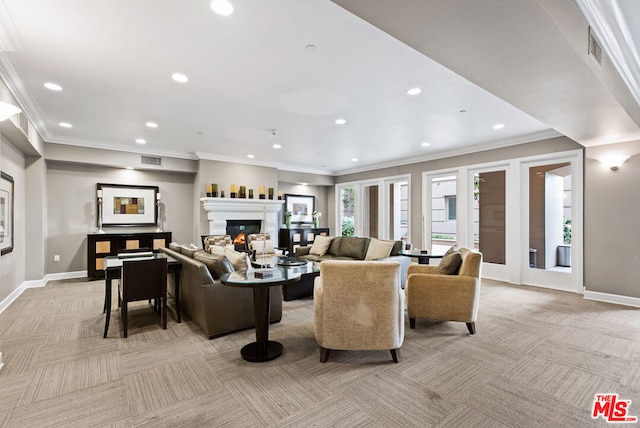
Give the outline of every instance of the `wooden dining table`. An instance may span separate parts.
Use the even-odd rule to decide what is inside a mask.
[[[180,272],[182,268],[181,262],[164,253],[154,253],[150,254],[140,255],[133,253],[125,255],[111,256],[106,257],[104,265],[105,277],[105,302],[103,311],[106,315],[104,333],[103,337],[106,339],[110,322],[112,291],[112,281],[115,279],[120,279],[122,274],[122,266],[124,261],[133,260],[141,260],[163,258],[167,259],[167,272],[174,275],[174,287],[175,314],[177,323],[181,323],[180,298]]]

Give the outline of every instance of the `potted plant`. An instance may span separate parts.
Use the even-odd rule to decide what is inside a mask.
[[[322,213],[314,210],[312,213],[314,228],[318,228],[319,224],[319,218],[321,217]]]

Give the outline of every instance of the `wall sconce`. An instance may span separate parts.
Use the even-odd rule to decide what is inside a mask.
[[[2,101],[0,101],[0,121],[3,121],[14,115],[21,113],[23,111],[18,107],[17,107],[9,103]]]
[[[619,168],[630,156],[626,155],[610,155],[599,160],[605,165],[605,166],[609,168],[613,171],[617,171]]]

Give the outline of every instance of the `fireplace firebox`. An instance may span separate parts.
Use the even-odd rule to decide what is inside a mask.
[[[246,237],[249,234],[255,234],[260,233],[262,220],[256,220],[247,219],[243,220],[227,220],[226,222],[226,234],[230,235],[231,238],[236,250],[241,251],[247,250]]]

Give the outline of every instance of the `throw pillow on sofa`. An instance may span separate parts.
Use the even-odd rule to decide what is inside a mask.
[[[396,241],[385,241],[372,238],[371,240],[364,260],[375,260],[381,258],[387,257],[389,256],[394,245]]]
[[[438,266],[437,274],[446,275],[453,275],[458,273],[462,260],[461,253],[458,251],[448,251],[444,257],[441,260]]]
[[[323,236],[321,235],[316,235],[314,241],[309,252],[310,255],[322,256],[325,255],[332,241],[332,237]]]
[[[239,252],[225,248],[224,251],[224,255],[231,263],[236,271],[246,271],[252,268],[250,260],[248,254],[243,252]]]
[[[355,237],[342,237],[340,248],[340,252],[339,256],[345,257],[349,257],[358,260],[363,260],[366,255],[366,246],[369,240],[365,238]]]
[[[180,248],[180,252],[185,255],[189,257],[193,257],[194,253],[199,250],[200,250],[200,248],[192,243],[188,245],[182,245]]]
[[[194,254],[194,259],[206,265],[213,278],[217,280],[224,274],[233,272],[234,268],[228,259],[223,255],[216,255],[207,253],[204,251],[199,251]]]

